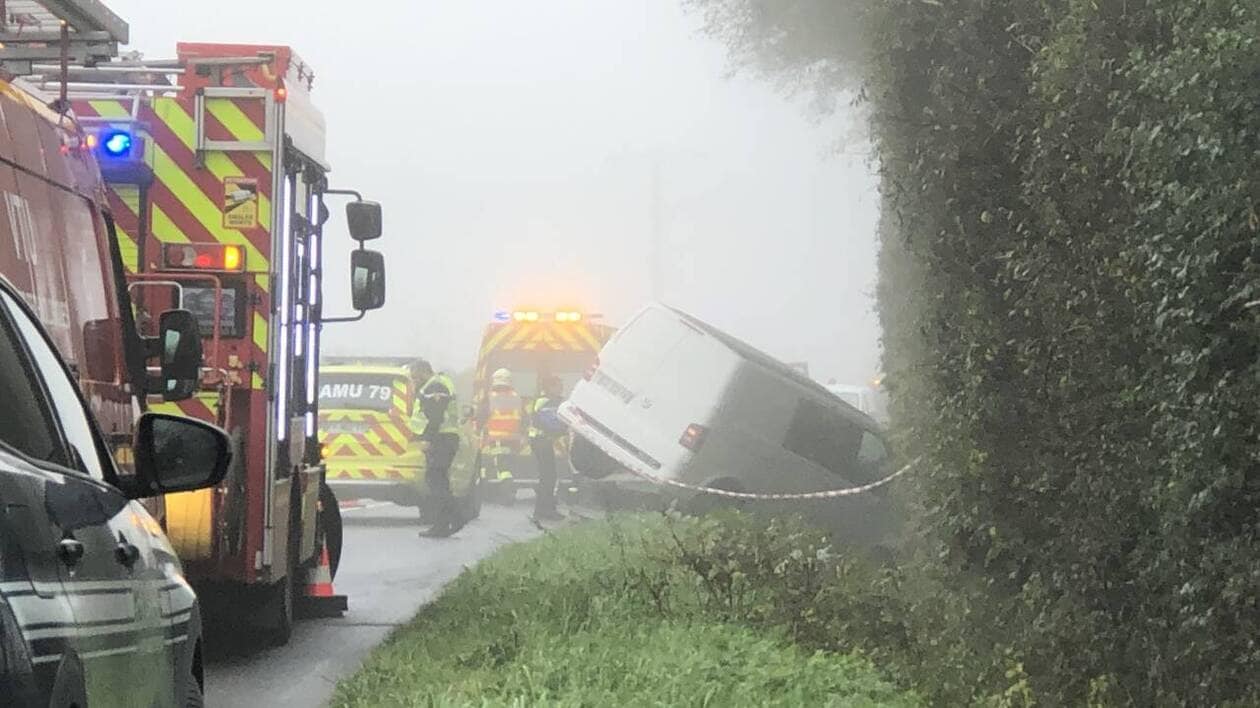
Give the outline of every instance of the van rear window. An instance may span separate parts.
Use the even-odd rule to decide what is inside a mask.
[[[861,472],[857,469],[857,454],[863,432],[862,428],[835,410],[812,399],[800,399],[783,444],[784,448],[831,471],[852,481],[853,477]]]
[[[319,404],[322,409],[347,409],[351,410],[388,411],[392,406],[395,393],[394,386],[394,377],[384,375],[341,373],[320,373]]]

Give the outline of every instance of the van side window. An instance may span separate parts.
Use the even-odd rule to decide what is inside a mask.
[[[866,483],[874,481],[884,473],[884,466],[889,457],[886,445],[880,436],[870,431],[864,431],[862,437],[857,456],[858,470],[854,477],[855,481],[861,483]]]
[[[886,446],[879,436],[869,431],[864,431],[858,451],[858,463],[865,465],[877,465],[883,463],[886,459],[888,455]]]
[[[856,458],[863,430],[857,425],[830,408],[810,399],[800,399],[782,445],[788,450],[837,474],[850,478],[856,473]]]
[[[10,307],[0,307],[0,401],[4,401],[5,411],[0,417],[0,443],[34,459],[65,465],[68,457],[61,444],[43,391],[39,388],[36,375],[23,353],[19,338],[5,313]]]
[[[37,370],[44,382],[51,400],[52,411],[59,422],[73,453],[71,460],[61,463],[68,467],[80,470],[99,480],[104,480],[105,476],[100,455],[100,448],[75,385],[68,376],[58,356],[36,325],[7,293],[0,292],[0,300],[16,325],[17,333],[25,341]]]

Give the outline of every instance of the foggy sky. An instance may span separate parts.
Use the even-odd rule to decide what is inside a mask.
[[[815,377],[865,382],[878,368],[878,330],[873,310],[877,183],[859,145],[836,151],[840,125],[810,121],[804,109],[753,78],[733,76],[721,45],[697,32],[698,22],[673,0],[363,0],[351,4],[316,0],[225,0],[181,4],[164,0],[105,0],[132,28],[132,47],[153,58],[172,57],[176,40],[289,43],[315,71],[314,99],[328,122],[332,186],[356,188],[384,204],[386,236],[373,245],[388,256],[389,304],[360,323],[328,326],[325,353],[419,354],[452,371],[472,366],[482,327],[496,308],[573,306],[603,313],[616,325],[650,298],[651,165],[660,162],[665,250],[664,299],[786,360],[807,360]],[[328,315],[348,307],[347,254],[351,246],[338,218],[328,254]]]

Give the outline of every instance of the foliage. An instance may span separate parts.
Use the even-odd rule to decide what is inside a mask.
[[[633,519],[585,525],[503,550],[461,576],[431,605],[375,652],[360,672],[337,687],[333,706],[423,705],[428,706],[501,705],[603,706],[608,705],[786,706],[918,706],[914,696],[891,687],[863,658],[794,645],[752,599],[766,589],[737,580],[738,567],[702,576],[692,573],[676,549],[697,542],[743,545],[743,530],[721,541],[714,528],[658,517],[646,522]],[[770,567],[770,556],[797,542],[786,540],[767,544],[753,578]],[[756,628],[739,620],[754,613],[765,621]]]
[[[1260,668],[1260,395],[1260,250],[1256,156],[1260,147],[1259,0],[843,0],[693,0],[741,62],[753,62],[797,88],[802,81],[863,86],[877,146],[884,202],[879,293],[888,380],[894,385],[894,416],[906,454],[926,460],[915,481],[929,555],[949,592],[1002,634],[973,640],[998,663],[1011,661],[1029,696],[1051,703],[1207,704],[1259,700],[1252,678]],[[827,34],[839,7],[859,28]]]

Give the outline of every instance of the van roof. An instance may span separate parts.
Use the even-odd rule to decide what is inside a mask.
[[[768,354],[700,319],[674,307],[664,306],[688,323],[720,341],[743,358],[784,377],[789,379],[806,388],[841,403],[868,422],[871,426],[878,426],[877,422],[871,417],[837,396],[821,384]]]

